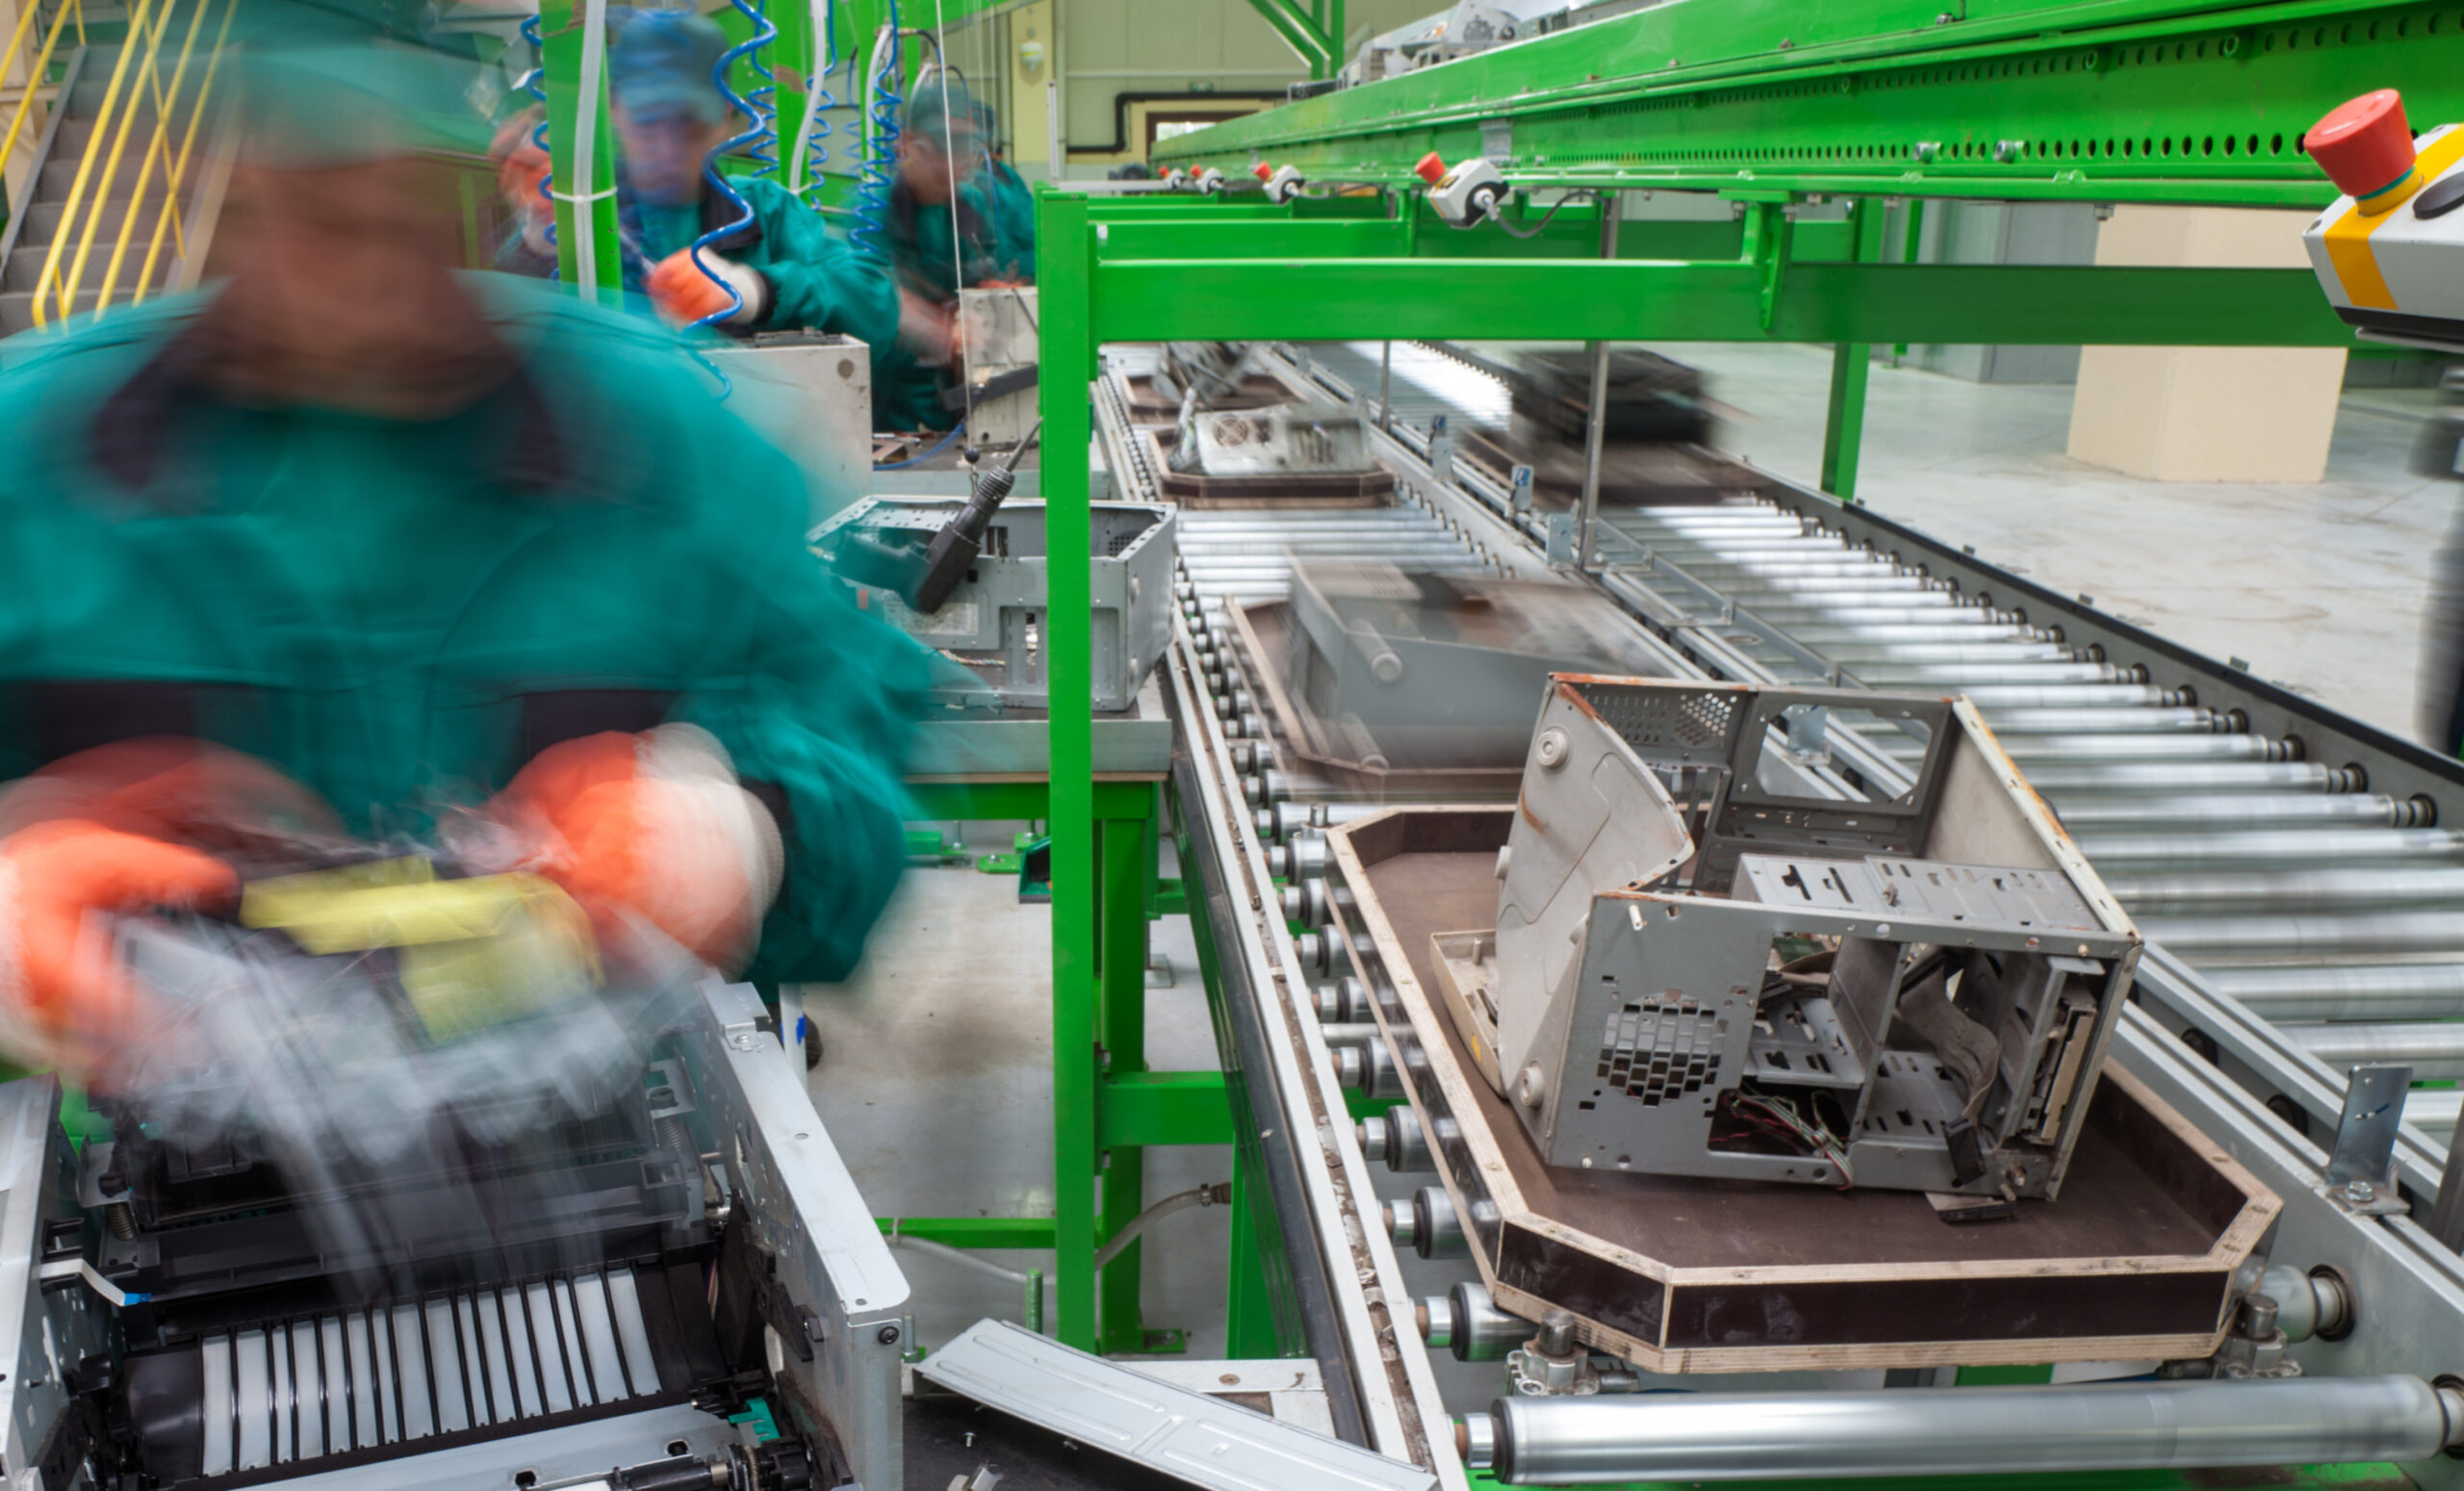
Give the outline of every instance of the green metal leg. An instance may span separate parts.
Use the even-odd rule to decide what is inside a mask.
[[[1051,245],[1042,264],[1054,280],[1040,301],[1042,325],[1040,400],[1046,451],[1056,452],[1043,469],[1048,554],[1047,594],[1051,857],[1053,987],[1056,1339],[1083,1350],[1096,1345],[1095,1247],[1098,1098],[1094,806],[1091,738],[1091,533],[1087,448],[1093,434],[1091,385],[1095,374],[1096,349],[1091,297],[1093,235],[1088,231],[1086,198],[1039,193],[1039,243]]]
[[[1819,486],[1844,501],[1854,501],[1870,369],[1871,346],[1863,343],[1843,343],[1835,346]],[[1879,201],[1860,200],[1851,206],[1850,225],[1853,259],[1862,263],[1879,257],[1885,214]]]
[[[1819,487],[1845,501],[1854,501],[1871,352],[1867,343],[1835,345],[1826,428],[1819,481]]]
[[[1100,1038],[1105,1074],[1115,1078],[1145,1071],[1145,1026],[1146,884],[1154,872],[1146,821],[1108,819],[1099,826],[1098,974],[1101,992]],[[1133,1243],[1103,1270],[1099,1284],[1098,1350],[1110,1352],[1143,1350],[1146,1345],[1141,1304],[1142,1243]],[[1143,1148],[1121,1144],[1105,1151],[1097,1236],[1108,1240],[1136,1218],[1144,1205]]]
[[[1925,210],[1925,198],[1912,196],[1905,200],[1905,231],[1898,263],[1912,265],[1919,263]],[[1909,343],[1895,343],[1892,355],[1894,367],[1907,357]]]
[[[1285,1354],[1285,1345],[1278,1337],[1273,1295],[1264,1260],[1269,1247],[1279,1253],[1282,1245],[1270,1204],[1264,1201],[1263,1188],[1254,1185],[1245,1156],[1236,1148],[1233,1178],[1230,1270],[1227,1293],[1227,1356],[1236,1359],[1254,1359]]]

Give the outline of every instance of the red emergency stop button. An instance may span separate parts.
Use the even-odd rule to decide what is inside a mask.
[[[2303,137],[2304,148],[2346,193],[2366,199],[2400,184],[2412,169],[2415,160],[2413,138],[2397,90],[2382,89],[2350,100],[2329,113]]]
[[[1446,165],[1437,151],[1431,151],[1417,162],[1413,169],[1424,182],[1434,186],[1446,175]]]

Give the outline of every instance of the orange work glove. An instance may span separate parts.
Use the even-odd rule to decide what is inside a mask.
[[[628,919],[646,921],[707,963],[732,973],[749,962],[782,876],[783,856],[779,828],[759,801],[740,786],[723,746],[699,727],[671,724],[641,733],[605,733],[555,745],[530,760],[493,805],[494,814],[535,846],[529,866],[558,884],[590,913],[603,944],[620,940]]]
[[[57,819],[24,828],[0,840],[0,1043],[17,1060],[89,1077],[109,1067],[113,1052],[132,1039],[144,1011],[136,982],[114,955],[109,914],[158,909],[216,909],[238,894],[238,876],[232,868],[205,853],[78,819]]]
[[[236,853],[299,836],[340,837],[345,831],[338,817],[314,792],[270,764],[252,757],[192,738],[166,736],[127,740],[65,756],[0,790],[0,839],[41,822],[73,818],[129,834],[180,842],[219,853]]]
[[[759,271],[705,249],[701,257],[710,272],[706,273],[689,247],[672,254],[653,268],[644,285],[660,316],[674,325],[687,325],[729,310],[732,296],[710,276],[714,273],[734,289],[742,303],[722,324],[738,326],[756,323],[767,313],[771,296],[770,281]]]

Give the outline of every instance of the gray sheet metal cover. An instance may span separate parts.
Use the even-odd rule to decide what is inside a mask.
[[[1220,1491],[1426,1491],[1437,1484],[1433,1474],[1355,1446],[1273,1420],[1243,1406],[1168,1385],[1005,1322],[985,1319],[915,1366],[919,1375],[988,1405],[1180,1479]]]

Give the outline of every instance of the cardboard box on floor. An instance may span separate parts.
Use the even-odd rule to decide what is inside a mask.
[[[2080,363],[2067,450],[2071,458],[2142,477],[2172,481],[2317,481],[2323,476],[2347,356],[2341,348],[2159,347],[2087,347]],[[2300,232],[2315,214],[2275,210],[2121,205],[2100,226],[2095,261],[2099,267],[2307,268]]]

